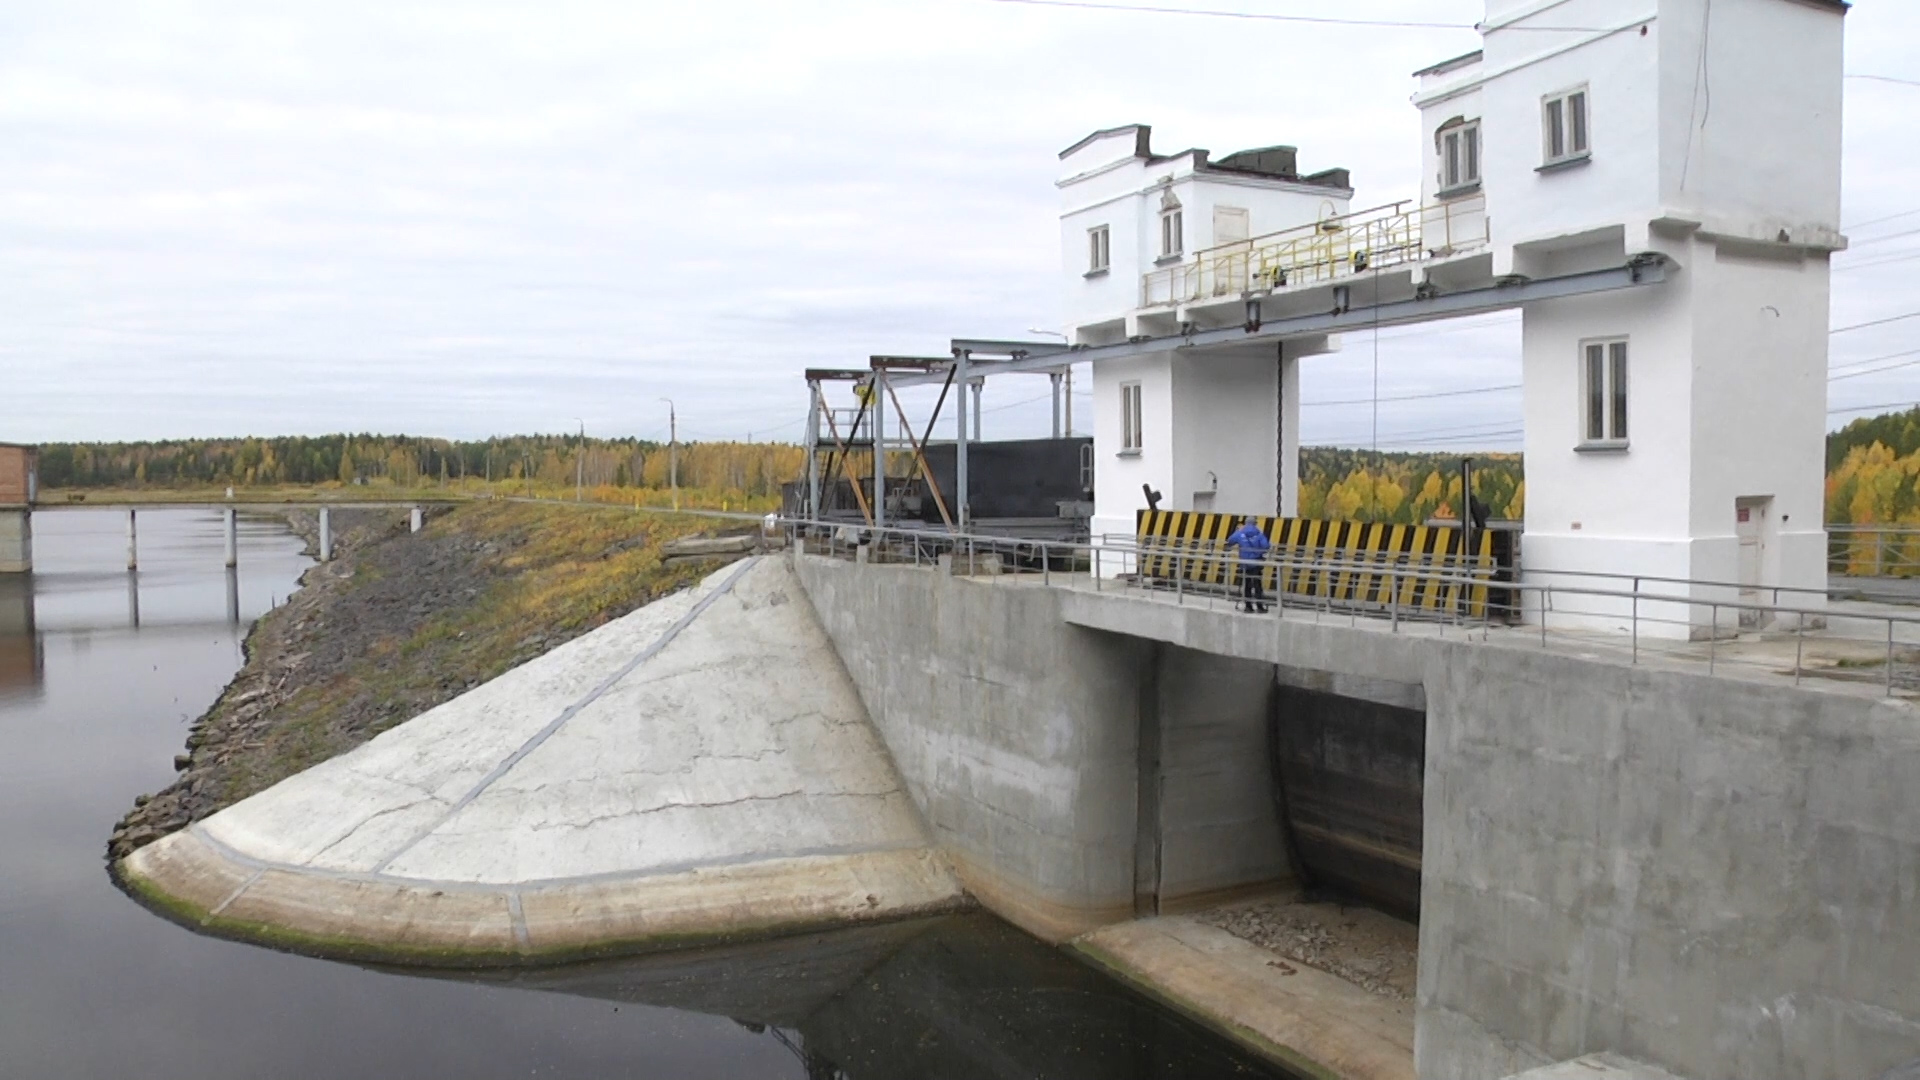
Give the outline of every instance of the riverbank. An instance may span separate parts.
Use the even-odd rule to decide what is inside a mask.
[[[291,600],[259,619],[246,639],[246,663],[210,709],[192,724],[173,784],[140,800],[112,832],[108,855],[115,860],[368,740],[404,721],[667,593],[689,586],[713,565],[666,560],[661,549],[672,540],[712,532],[713,521],[692,516],[645,514],[613,507],[554,507],[500,501],[463,504],[430,514],[426,530],[409,534],[406,510],[344,510],[333,513],[335,561],[308,569]],[[290,525],[314,548],[318,531],[314,511],[289,513]]]
[[[750,556],[495,677],[360,745],[137,850],[116,865],[121,882],[152,908],[207,932],[323,956],[442,967],[524,965],[747,939],[963,910],[970,903],[919,815],[784,556]]]

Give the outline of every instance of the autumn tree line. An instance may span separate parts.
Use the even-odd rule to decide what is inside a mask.
[[[41,446],[40,479],[46,488],[354,485],[469,488],[483,484],[510,491],[571,489],[577,481],[607,499],[668,489],[670,448],[654,441],[530,434],[471,441],[366,434],[313,437],[198,439],[119,443],[54,443]],[[1459,455],[1388,453],[1322,447],[1301,449],[1300,513],[1303,517],[1410,523],[1457,516],[1461,504]],[[1920,408],[1855,421],[1827,437],[1827,521],[1842,524],[1920,525]],[[805,461],[801,446],[777,443],[700,442],[679,446],[679,484],[693,504],[773,506],[782,483],[799,477]],[[1474,455],[1474,490],[1495,519],[1518,520],[1524,515],[1525,481],[1520,454]]]
[[[516,488],[572,488],[664,490],[670,486],[671,449],[664,444],[636,439],[602,439],[565,435],[527,435],[472,441],[366,434],[309,437],[197,439],[120,443],[50,443],[40,447],[40,481],[46,488],[90,488],[150,485],[171,487],[351,485],[416,488],[438,486],[468,487],[484,483]],[[804,451],[794,445],[708,442],[678,446],[678,484],[684,489],[745,503],[776,497],[781,483],[801,473]]]

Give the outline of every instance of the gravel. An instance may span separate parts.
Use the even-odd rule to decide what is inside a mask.
[[[1414,995],[1418,945],[1418,927],[1372,909],[1335,903],[1274,900],[1222,907],[1196,914],[1194,918],[1277,954],[1284,959],[1270,962],[1283,975],[1294,974],[1286,960],[1309,966],[1343,979],[1381,998],[1410,1001]]]

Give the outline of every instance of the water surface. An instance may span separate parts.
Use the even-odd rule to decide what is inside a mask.
[[[241,665],[244,627],[291,592],[308,561],[282,524],[242,519],[238,573],[225,572],[219,516],[191,510],[141,512],[139,574],[125,574],[125,512],[65,509],[35,514],[36,574],[0,580],[0,1078],[588,1077],[897,1080],[901,1078],[1155,1078],[1282,1075],[988,916],[930,920],[720,950],[456,979],[319,961],[197,935],[146,911],[112,887],[104,869],[104,842],[135,796],[165,786],[189,726]]]

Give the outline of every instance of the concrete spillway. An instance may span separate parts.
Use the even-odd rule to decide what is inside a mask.
[[[123,881],[150,902],[209,930],[329,954],[448,964],[509,962],[682,944],[955,909],[966,899],[925,828],[828,639],[784,559],[756,559],[724,569],[690,591],[662,599],[131,856],[122,864]]]

